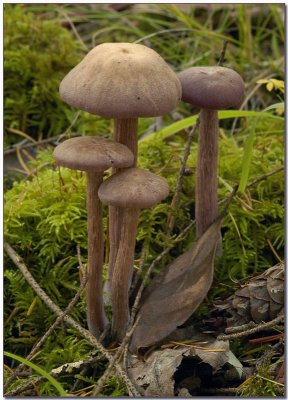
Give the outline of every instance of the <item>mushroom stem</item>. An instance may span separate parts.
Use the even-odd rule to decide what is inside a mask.
[[[134,164],[130,167],[136,166],[137,162],[138,144],[137,129],[138,131],[138,118],[128,118],[126,119],[114,119],[114,140],[124,145],[130,149],[135,157],[134,160]],[[119,242],[122,216],[121,215],[121,208],[114,206],[109,206],[109,232],[110,248],[109,255],[108,276],[108,280],[105,289],[109,294],[111,291],[110,287],[111,285],[111,279],[116,258]],[[114,174],[122,169],[113,169]],[[132,272],[131,273],[130,282],[132,278]]]
[[[138,144],[138,138],[137,134],[138,126],[138,118],[125,118],[121,119],[114,119],[114,140],[122,144],[123,144],[131,150],[135,157],[133,166],[136,166],[137,162]]]
[[[217,215],[217,206],[218,198],[217,194],[218,180],[217,174],[218,162],[218,114],[216,110],[201,109],[200,114],[199,139],[198,148],[197,170],[196,177],[196,196],[195,203],[196,227],[197,237],[200,237],[213,222]]]
[[[134,208],[122,208],[121,213],[122,217],[122,221],[120,233],[121,237],[114,266],[111,284],[111,288],[112,296],[111,295],[113,316],[112,321],[112,335],[117,341],[121,341],[125,335],[130,316],[129,309],[129,280],[131,272],[131,265],[133,265],[137,230],[139,213],[140,213],[140,209]]]
[[[103,173],[98,173],[93,171],[87,171],[87,219],[88,241],[88,278],[86,291],[87,311],[87,315],[88,327],[90,331],[95,337],[99,337],[101,332],[103,331],[107,323],[103,304],[102,293],[102,274],[104,255],[103,241],[102,210],[101,203],[98,196],[98,190],[103,180]]]

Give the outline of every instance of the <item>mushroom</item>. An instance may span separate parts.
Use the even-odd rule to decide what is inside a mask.
[[[103,180],[103,175],[105,170],[111,167],[123,168],[133,164],[134,158],[133,154],[126,146],[112,141],[97,137],[89,136],[77,137],[66,140],[55,148],[53,155],[56,162],[62,166],[75,170],[85,171],[87,176],[87,217],[88,239],[88,278],[86,292],[88,328],[93,335],[98,337],[107,324],[107,320],[104,309],[102,295],[102,273],[104,252],[101,204],[98,195],[98,190]]]
[[[152,206],[164,199],[169,194],[169,187],[166,180],[148,171],[136,168],[129,168],[113,175],[102,183],[98,192],[99,197],[103,203],[121,208],[122,212],[122,221],[119,246],[114,267],[111,284],[113,317],[112,318],[112,334],[115,339],[119,341],[124,337],[129,321],[129,278],[131,266],[133,263],[139,213],[141,208],[147,208]]]
[[[181,98],[181,85],[177,76],[160,55],[153,50],[141,44],[125,43],[105,43],[97,46],[90,51],[79,64],[75,67],[65,76],[60,85],[60,96],[65,102],[82,110],[108,118],[114,118],[114,139],[128,147],[135,154],[134,167],[137,163],[137,139],[138,117],[149,117],[160,116],[173,110]],[[120,209],[110,206],[109,212],[110,253],[109,258],[109,276],[111,276],[116,257],[120,233],[121,221]],[[108,292],[109,290],[109,278],[108,276]]]
[[[126,145],[137,156],[137,117],[145,117],[160,116],[173,110],[181,98],[181,85],[177,76],[160,55],[153,50],[141,44],[123,43],[105,43],[95,47],[86,55],[82,61],[65,76],[60,85],[60,96],[66,103],[85,111],[108,118],[116,118],[115,131],[115,139]]]
[[[240,75],[232,69],[218,66],[212,67],[192,67],[178,74],[180,80],[182,85],[182,100],[196,107],[201,108],[200,113],[200,119],[196,182],[196,191],[195,208],[197,237],[200,237],[204,232],[213,222],[217,215],[217,205],[218,201],[217,190],[218,144],[218,110],[232,107],[237,109],[241,104],[244,98],[244,83]]]

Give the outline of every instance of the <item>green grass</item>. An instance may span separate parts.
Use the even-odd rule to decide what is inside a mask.
[[[36,371],[41,376],[45,377],[50,383],[50,384],[54,386],[58,392],[60,396],[64,396],[64,397],[68,396],[68,395],[59,382],[55,379],[48,373],[44,370],[35,364],[30,361],[26,360],[26,359],[6,351],[4,351],[4,355],[20,362]]]

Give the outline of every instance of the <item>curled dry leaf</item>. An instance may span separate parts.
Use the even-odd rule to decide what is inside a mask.
[[[128,375],[139,391],[144,397],[151,396],[170,397],[186,393],[184,397],[190,397],[199,393],[204,389],[220,386],[230,385],[231,381],[238,382],[242,378],[243,370],[242,364],[238,361],[234,355],[229,349],[229,343],[226,341],[217,341],[213,337],[203,334],[197,334],[192,337],[197,341],[201,341],[206,343],[202,348],[190,346],[182,346],[178,348],[170,349],[161,349],[154,352],[150,355],[146,361],[140,360],[133,356],[130,357],[130,366],[128,370]]]
[[[147,347],[163,339],[188,319],[204,299],[211,285],[213,278],[215,252],[220,236],[220,227],[222,218],[219,217],[193,245],[191,248],[171,263],[158,274],[144,292],[142,302],[139,313],[139,321],[133,335],[130,347],[130,352],[135,353],[141,347]]]

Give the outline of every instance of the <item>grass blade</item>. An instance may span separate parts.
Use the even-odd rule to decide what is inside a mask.
[[[266,116],[266,114],[271,115],[273,115],[266,112],[264,111],[270,110],[281,107],[282,103],[277,103],[268,107],[262,112],[258,113],[258,117],[257,118],[254,122],[253,126],[246,141],[244,151],[242,162],[242,169],[239,186],[238,191],[239,193],[243,193],[245,190],[246,186],[248,182],[250,168],[252,160],[253,147],[256,134],[256,126],[260,118],[262,118]],[[276,119],[281,118],[283,122],[284,120],[281,116]]]
[[[11,358],[16,360],[26,365],[34,370],[42,376],[43,376],[56,388],[60,395],[61,396],[67,397],[68,395],[59,382],[55,379],[47,372],[40,367],[29,361],[21,357],[22,356],[15,355],[9,352],[5,351],[4,350],[4,355]]]
[[[177,133],[182,130],[189,128],[195,124],[198,114],[193,116],[189,117],[176,122],[164,128],[149,135],[139,139],[139,143],[148,141],[152,140],[156,137],[163,140]],[[257,117],[274,119],[283,121],[283,118],[279,116],[266,112],[255,111],[235,110],[227,110],[225,111],[219,111],[218,115],[218,119],[221,120],[233,118],[248,117]]]
[[[254,123],[253,127],[250,132],[246,142],[245,145],[243,157],[242,162],[242,170],[238,191],[239,193],[243,193],[246,187],[248,181],[250,168],[252,157],[253,148],[255,136],[255,131],[256,123]]]

